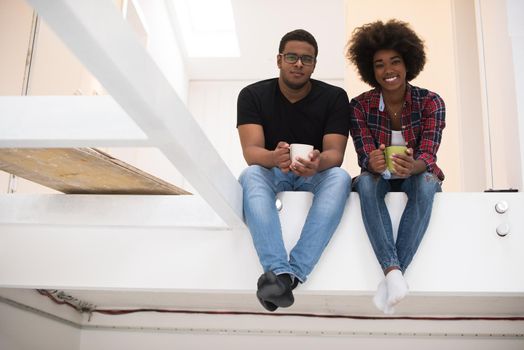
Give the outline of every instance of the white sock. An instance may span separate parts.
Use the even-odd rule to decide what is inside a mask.
[[[384,312],[387,305],[387,287],[386,280],[384,279],[379,283],[375,296],[373,297],[373,301],[375,305],[380,311]]]
[[[386,306],[384,310],[384,314],[386,314],[391,315],[395,313],[395,311],[394,307],[387,305]]]
[[[394,312],[394,308],[389,306],[387,302],[388,300],[388,292],[386,279],[383,279],[379,284],[377,288],[377,291],[374,297],[373,296],[373,301],[376,307],[385,314],[393,314]]]
[[[385,280],[387,287],[387,306],[391,308],[401,301],[404,297],[408,294],[409,290],[407,283],[404,278],[400,270],[391,270],[386,276]]]

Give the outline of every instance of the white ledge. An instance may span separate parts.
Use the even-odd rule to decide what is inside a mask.
[[[44,195],[34,196],[2,195],[0,201],[0,287],[156,291],[251,292],[261,271],[248,230],[226,230],[198,199],[191,203],[183,196],[136,196]],[[524,198],[521,193],[441,193],[436,196],[433,214],[428,231],[406,275],[412,293],[450,293],[502,295],[513,294],[522,296],[524,292],[522,249],[524,245],[524,218],[521,214]],[[342,222],[307,283],[299,288],[305,293],[372,293],[382,276],[363,226],[358,195],[351,193]],[[297,239],[311,201],[311,194],[286,192],[281,194],[283,205],[281,217],[287,247],[292,246]],[[398,223],[405,200],[405,194],[393,193],[386,198],[394,224]],[[498,236],[495,229],[502,224],[510,225],[510,233],[505,237]],[[506,213],[498,214],[494,207],[501,200],[510,206]]]
[[[141,228],[151,229],[165,227],[173,229],[224,230],[230,229],[200,196],[192,195],[75,195],[53,194],[38,195],[26,194],[5,194],[0,196],[0,225],[26,225],[67,227],[76,226],[107,228]]]

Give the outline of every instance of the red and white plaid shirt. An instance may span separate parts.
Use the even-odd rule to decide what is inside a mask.
[[[425,163],[427,171],[435,174],[440,180],[444,180],[444,174],[436,163],[437,158],[436,154],[441,142],[442,132],[445,126],[445,105],[443,99],[437,94],[428,90],[416,87],[408,84],[401,121],[402,128],[401,130],[408,147],[414,149],[414,160],[422,159]],[[391,133],[390,120],[381,102],[381,89],[373,89],[354,98],[351,102],[350,131],[358,157],[359,165],[363,170],[367,170],[370,152],[379,148],[381,143],[388,147],[391,142]]]

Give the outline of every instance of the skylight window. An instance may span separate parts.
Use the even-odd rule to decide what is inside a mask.
[[[188,57],[236,57],[240,56],[238,41],[235,26],[231,0],[172,0],[174,12],[175,20],[185,45]]]

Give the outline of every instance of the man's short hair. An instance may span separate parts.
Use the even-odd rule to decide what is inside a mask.
[[[305,30],[301,29],[297,29],[292,31],[285,34],[282,38],[279,45],[279,53],[283,53],[284,48],[287,42],[292,41],[301,41],[306,42],[313,46],[315,50],[315,58],[318,54],[318,46],[316,41],[312,34],[311,34]]]

